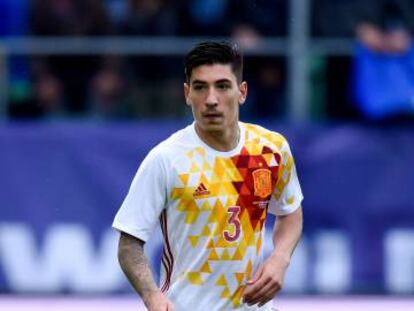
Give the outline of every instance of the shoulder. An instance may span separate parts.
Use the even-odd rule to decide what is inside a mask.
[[[181,156],[184,150],[186,150],[193,142],[192,131],[191,133],[190,125],[186,127],[177,131],[154,147],[149,153],[147,157],[156,159],[168,162],[173,160],[177,157]]]
[[[278,149],[282,149],[283,147],[288,145],[287,139],[281,134],[277,132],[270,130],[259,125],[248,123],[244,123],[246,131],[246,141],[252,141],[258,143],[266,143],[272,145]]]

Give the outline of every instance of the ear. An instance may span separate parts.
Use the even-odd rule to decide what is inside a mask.
[[[247,97],[248,91],[248,86],[246,81],[243,81],[239,86],[239,104],[241,105],[245,103]]]
[[[183,88],[184,86],[184,94],[187,106],[191,106],[191,103],[189,99],[190,85],[188,83],[184,83]]]

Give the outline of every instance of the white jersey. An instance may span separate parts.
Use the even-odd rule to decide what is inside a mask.
[[[242,302],[242,295],[247,282],[254,274],[258,266],[263,262],[262,253],[267,211],[276,215],[290,214],[299,207],[303,198],[289,146],[283,136],[255,125],[239,122],[241,136],[238,146],[233,150],[224,153],[213,149],[203,142],[196,133],[194,123],[179,131],[151,150],[139,168],[124,201],[113,222],[113,227],[147,242],[158,220],[164,235],[164,246],[160,288],[174,304],[177,311],[260,310],[272,310],[271,302],[260,308],[256,306],[250,307]]]

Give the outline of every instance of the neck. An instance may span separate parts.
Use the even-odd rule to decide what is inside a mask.
[[[206,131],[199,127],[197,123],[195,123],[195,129],[197,133],[201,140],[215,150],[224,152],[232,150],[238,145],[240,138],[240,131],[239,126],[237,121],[236,123],[222,131]]]

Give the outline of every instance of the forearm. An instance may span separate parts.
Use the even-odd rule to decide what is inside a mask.
[[[302,214],[301,207],[294,212],[288,215],[282,216],[278,216],[275,225],[273,233],[273,240],[275,247],[270,257],[266,259],[264,263],[257,270],[253,278],[248,283],[245,290],[243,298],[245,302],[249,305],[257,304],[261,306],[273,299],[283,286],[284,276],[289,264],[293,252],[300,238],[302,230]]]
[[[278,216],[276,220],[275,227],[273,233],[273,242],[275,247],[272,256],[284,262],[288,265],[294,250],[300,239],[302,231],[302,224],[303,220],[302,209],[301,207],[294,212],[290,214],[282,216]]]
[[[131,284],[144,301],[145,302],[147,297],[153,293],[160,291],[155,282],[147,259],[144,253],[144,248],[143,250],[144,243],[138,239],[127,234],[122,233],[119,242],[118,257],[120,265],[123,271]]]

